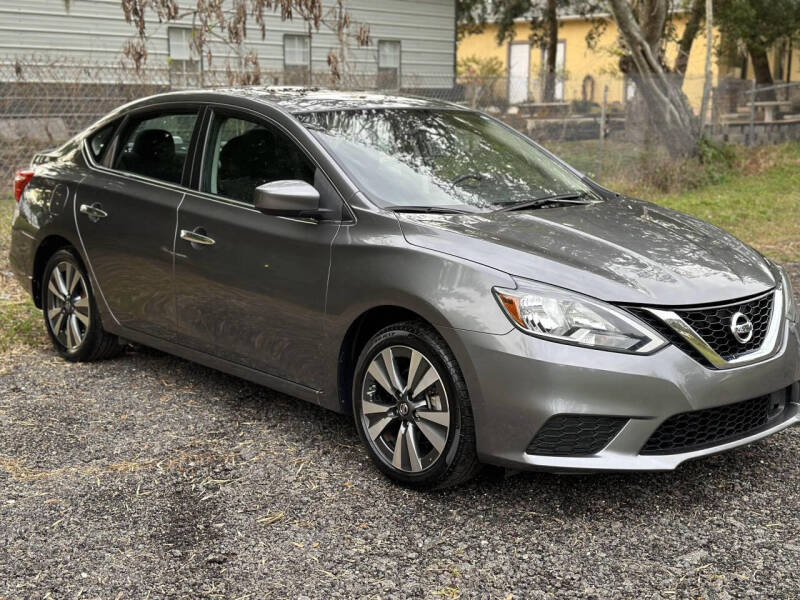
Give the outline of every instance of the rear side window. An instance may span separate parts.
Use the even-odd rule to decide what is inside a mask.
[[[179,184],[182,179],[183,168],[198,115],[197,110],[190,112],[164,112],[156,115],[152,114],[129,123],[120,141],[120,149],[114,167],[119,170],[137,174],[167,182]]]
[[[89,149],[93,159],[97,162],[101,161],[106,150],[109,145],[118,122],[116,121],[106,125],[93,134],[89,139]]]
[[[213,194],[252,204],[255,188],[267,182],[289,179],[302,180],[314,186],[315,167],[298,146],[282,132],[266,124],[238,118],[215,115],[206,156],[202,190]]]

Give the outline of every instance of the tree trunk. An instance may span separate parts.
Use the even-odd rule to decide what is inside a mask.
[[[682,86],[685,75],[693,43],[700,29],[700,25],[705,13],[704,0],[693,0],[690,11],[689,18],[678,45],[678,54],[675,60],[674,71],[679,78]]]
[[[701,137],[704,133],[704,127],[706,120],[709,100],[710,100],[712,81],[713,77],[712,70],[713,23],[713,0],[705,0],[706,6],[706,44],[705,73],[699,120],[699,128]]]
[[[660,50],[667,10],[667,0],[644,0],[640,6],[641,28],[634,15],[632,5],[628,0],[609,0],[609,6],[630,54],[631,70],[630,75],[642,95],[648,110],[648,120],[651,128],[658,133],[672,156],[688,156],[696,154],[699,135],[696,120],[686,98],[674,76],[667,73],[661,62]]]
[[[754,70],[755,79],[757,86],[771,86],[774,84],[766,51],[762,49],[750,48],[749,50]],[[764,101],[776,101],[775,89],[771,89],[766,91],[757,93],[757,100]]]
[[[558,33],[557,0],[547,0],[545,18],[546,22],[545,25],[547,32],[547,44],[545,50],[546,60],[544,77],[545,76],[543,99],[544,102],[553,102],[555,94],[555,88],[557,57]]]

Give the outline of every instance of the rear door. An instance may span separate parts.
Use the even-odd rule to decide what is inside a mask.
[[[202,161],[203,166],[197,193],[187,193],[178,213],[175,278],[177,314],[180,343],[312,388],[320,385],[320,370],[316,367],[323,338],[322,328],[331,244],[341,224],[342,202],[330,182],[302,148],[282,128],[252,113],[219,109],[211,114]],[[306,180],[320,190],[323,205],[334,212],[330,220],[291,219],[262,214],[253,207],[254,188],[266,182],[287,179]],[[193,243],[191,235],[204,235],[206,244]]]
[[[76,220],[81,240],[103,297],[118,324],[164,339],[173,339],[176,331],[173,289],[173,246],[178,205],[183,197],[184,167],[192,162],[188,158],[193,135],[199,121],[199,106],[170,105],[159,108],[151,108],[127,116],[108,154],[94,164],[78,189],[75,204]]]

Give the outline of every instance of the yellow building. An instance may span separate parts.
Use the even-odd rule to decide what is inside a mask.
[[[619,35],[615,23],[609,19],[593,50],[587,47],[586,38],[593,25],[587,18],[577,16],[565,16],[560,19],[557,65],[556,99],[568,102],[575,100],[602,101],[605,86],[608,86],[608,104],[622,103],[632,91],[618,67],[620,54],[618,41]],[[543,94],[543,78],[544,52],[540,47],[531,45],[529,40],[530,30],[529,23],[522,21],[515,23],[515,34],[512,41],[497,45],[497,25],[488,23],[481,33],[468,34],[458,43],[458,60],[473,56],[482,58],[495,57],[501,61],[507,78],[505,96],[511,105],[524,101],[541,101]],[[699,108],[702,94],[706,47],[705,35],[701,33],[694,41],[689,58],[683,89],[693,107]],[[713,57],[713,86],[722,77],[742,78],[742,67],[731,68],[721,64],[715,53]],[[791,58],[781,60],[782,79],[786,79],[786,66],[790,64],[789,80],[800,81],[800,49],[795,49]],[[682,34],[688,15],[676,14],[671,18],[678,38]],[[671,43],[667,50],[668,65],[673,65],[677,52],[677,43]],[[752,67],[747,67],[743,78],[752,77]]]

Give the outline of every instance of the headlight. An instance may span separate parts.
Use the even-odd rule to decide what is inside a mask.
[[[793,322],[798,322],[798,308],[796,300],[793,294],[792,286],[788,274],[784,268],[779,265],[772,263],[780,275],[782,282],[782,286],[785,298],[786,312],[786,317]]]
[[[518,281],[518,289],[493,288],[503,309],[515,325],[527,333],[553,341],[606,350],[643,354],[651,353],[665,345],[666,341],[656,333],[620,309],[597,300],[558,288],[535,282]]]

